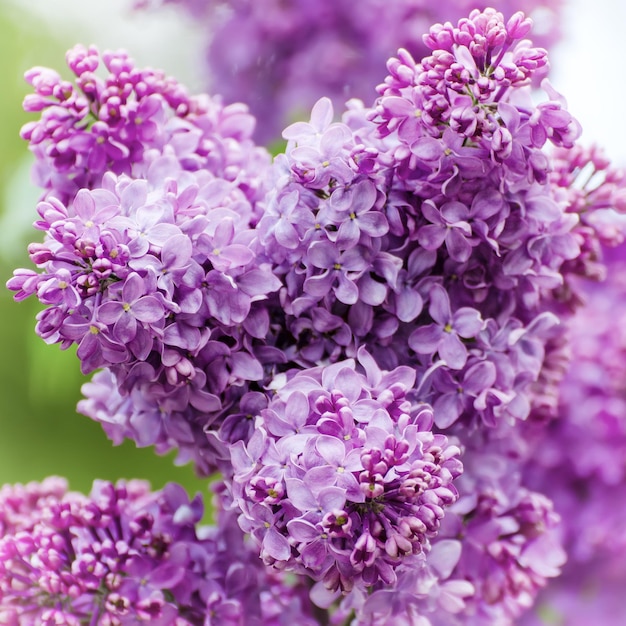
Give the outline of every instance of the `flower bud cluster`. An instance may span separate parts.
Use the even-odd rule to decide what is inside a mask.
[[[88,48],[78,45],[67,53],[67,65],[76,77],[74,83],[65,80],[54,70],[37,66],[26,73],[26,78],[36,92],[24,98],[25,111],[41,113],[41,119],[25,124],[22,132],[38,162],[34,170],[35,182],[47,193],[67,204],[80,188],[99,188],[104,173],[125,174],[136,178],[145,176],[151,152],[160,154],[166,149],[185,171],[209,170],[217,177],[237,184],[252,202],[260,192],[257,171],[268,162],[267,153],[250,140],[256,121],[242,104],[226,106],[205,96],[189,96],[183,86],[160,71],[137,68],[125,52],[105,52],[102,56],[94,46]],[[102,78],[97,70],[103,67],[106,72]]]
[[[605,570],[621,585],[624,579],[623,565],[626,543],[622,530],[626,522],[626,511],[616,504],[626,495],[626,418],[626,395],[623,390],[626,379],[626,335],[624,331],[626,308],[624,273],[625,249],[623,244],[614,250],[604,250],[607,278],[601,282],[585,281],[583,292],[587,302],[569,322],[571,364],[561,384],[556,417],[544,429],[534,428],[526,437],[542,450],[541,459],[526,466],[527,481],[553,499],[556,509],[564,520],[562,533],[570,561],[564,571],[565,580],[574,588],[593,584],[598,570]],[[545,602],[555,602],[559,592],[557,585],[556,596],[548,595]],[[565,614],[572,615],[575,610],[568,608]]]
[[[267,578],[255,554],[243,541],[243,536],[227,517],[221,527],[195,529],[204,511],[199,496],[190,501],[182,488],[172,482],[159,492],[150,492],[147,484],[140,481],[113,484],[97,480],[89,497],[68,491],[63,480],[51,478],[40,484],[5,486],[0,494],[5,519],[0,536],[0,620],[8,626],[27,626],[61,624],[76,626],[84,623],[123,626],[147,621],[164,626],[196,626],[214,624],[287,626],[290,611],[296,610],[303,624],[312,624],[307,615],[308,605],[297,588],[285,584],[276,576]]]

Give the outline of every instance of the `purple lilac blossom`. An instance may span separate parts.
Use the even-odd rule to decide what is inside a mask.
[[[18,300],[35,294],[46,307],[38,316],[37,332],[45,341],[66,347],[75,344],[83,373],[110,367],[111,375],[101,375],[96,383],[85,388],[96,395],[80,405],[89,416],[104,423],[117,443],[123,434],[142,446],[155,444],[160,452],[177,446],[181,462],[194,461],[200,474],[208,474],[228,453],[212,434],[248,389],[249,382],[264,379],[264,364],[283,360],[279,352],[264,345],[270,321],[263,301],[281,285],[259,255],[262,251],[253,229],[259,217],[264,175],[270,156],[249,139],[255,121],[242,106],[225,107],[205,96],[188,96],[181,85],[151,70],[136,70],[125,53],[106,53],[101,57],[110,73],[104,80],[94,74],[101,60],[96,50],[77,47],[68,53],[68,63],[76,75],[76,86],[61,81],[52,70],[37,68],[26,74],[38,93],[26,98],[26,109],[43,111],[41,120],[27,124],[24,131],[36,156],[35,177],[45,191],[35,227],[45,233],[44,242],[29,245],[30,257],[41,271],[17,270],[9,283]],[[115,155],[92,162],[106,145],[93,130],[106,123],[115,141],[131,155],[118,161]],[[235,439],[248,436],[246,428],[229,426],[228,436]],[[138,133],[137,126],[149,125],[150,132]],[[117,430],[110,430],[115,415]]]
[[[224,626],[286,626],[296,613],[301,624],[312,625],[308,601],[295,584],[285,584],[277,574],[267,576],[258,559],[227,514],[217,527],[198,527],[204,508],[199,495],[190,501],[182,487],[171,482],[162,491],[152,492],[143,481],[117,482],[96,481],[89,496],[67,491],[63,480],[50,478],[40,484],[4,486],[0,494],[5,520],[0,538],[0,621],[8,626],[101,624],[106,626],[135,624],[147,621],[164,626]]]
[[[306,574],[323,582],[328,591],[348,592],[354,588],[363,590],[380,582],[393,585],[397,579],[396,566],[414,561],[419,569],[431,539],[436,535],[445,509],[458,497],[452,482],[462,471],[458,448],[441,435],[432,434],[432,410],[428,405],[412,402],[407,395],[414,384],[414,371],[404,366],[390,372],[381,372],[367,353],[361,353],[361,365],[367,369],[361,374],[352,360],[298,372],[284,384],[257,418],[255,431],[247,445],[240,441],[231,448],[234,471],[232,486],[234,501],[241,510],[240,526],[258,542],[265,564]]]
[[[315,106],[309,124],[296,123],[285,131],[288,158],[278,164],[277,179],[283,184],[291,213],[299,207],[308,212],[307,230],[300,232],[301,254],[293,236],[281,252],[279,237],[272,234],[277,211],[264,219],[275,260],[284,261],[286,289],[281,296],[288,314],[300,319],[309,307],[327,306],[336,317],[343,316],[360,344],[364,342],[380,362],[384,362],[380,343],[402,364],[417,369],[420,397],[436,405],[434,421],[468,444],[468,435],[478,426],[497,427],[503,437],[510,431],[511,420],[526,418],[549,394],[562,373],[562,364],[548,348],[560,342],[559,317],[566,318],[575,307],[574,278],[588,273],[585,266],[574,263],[581,251],[580,233],[602,203],[591,203],[585,217],[551,174],[550,156],[543,149],[548,140],[561,149],[558,163],[580,159],[572,149],[581,129],[565,108],[564,100],[546,83],[547,102],[532,106],[528,91],[534,74],[546,66],[545,52],[514,41],[527,35],[529,23],[519,14],[505,23],[496,12],[474,13],[456,29],[446,26],[433,28],[427,40],[435,53],[417,65],[402,51],[383,86],[373,114],[354,103],[344,118],[355,139],[333,122],[328,101]],[[558,575],[565,558],[558,531],[559,517],[546,497],[525,487],[520,480],[521,463],[504,452],[494,454],[494,463],[505,468],[496,486],[469,473],[465,507],[453,536],[464,536],[463,551],[453,577],[472,584],[474,592],[459,615],[458,624],[509,624],[529,608],[548,579]],[[403,328],[400,317],[387,337],[381,336],[381,308],[389,313],[388,295],[378,304],[365,289],[362,297],[356,271],[340,276],[356,285],[361,301],[347,302],[337,292],[337,283],[327,283],[325,303],[311,286],[311,279],[326,281],[329,270],[342,271],[340,227],[332,201],[365,178],[379,189],[375,203],[358,202],[384,211],[390,230],[345,243],[345,251],[367,244],[374,253],[357,250],[364,260],[385,251],[403,260],[396,275],[377,272],[373,261],[367,271],[390,291],[396,285],[388,279],[412,270],[404,259],[410,258],[423,279],[415,322]],[[471,306],[484,323],[468,334],[467,356],[451,363],[438,354],[441,334],[431,348],[425,340],[421,345],[429,360],[415,359],[402,345],[407,343],[420,356],[419,332],[435,322],[450,333],[453,314]],[[467,449],[463,458],[483,463],[491,436],[485,435],[479,446]],[[323,264],[307,254],[321,239],[334,254]],[[606,235],[586,227],[588,244],[597,245]],[[422,229],[438,224],[446,228],[445,236]],[[619,209],[619,191],[608,203]],[[275,206],[286,206],[279,191]],[[448,230],[459,235],[448,243]],[[351,180],[343,163],[355,172]],[[369,327],[357,323],[369,319]]]
[[[534,407],[533,398],[544,393],[542,367],[548,356],[544,346],[558,338],[556,314],[565,308],[556,301],[564,282],[561,268],[580,254],[577,211],[568,211],[563,192],[549,177],[552,166],[545,144],[551,142],[565,152],[572,149],[581,127],[567,111],[562,97],[545,83],[547,100],[533,105],[530,84],[548,68],[545,50],[533,48],[525,38],[532,24],[520,12],[505,22],[502,15],[490,9],[453,25],[436,25],[424,39],[434,53],[417,64],[405,50],[387,64],[390,74],[378,88],[380,96],[370,110],[352,100],[341,122],[335,122],[331,100],[323,97],[313,108],[309,122],[297,122],[285,129],[286,153],[275,160],[273,185],[257,230],[283,284],[280,299],[292,337],[278,338],[288,358],[302,366],[314,366],[308,355],[335,361],[354,357],[362,344],[386,370],[407,364],[416,369],[425,400],[443,409],[434,417],[439,426],[450,427],[459,417],[492,425],[500,419],[524,419]],[[467,380],[469,397],[462,386],[455,400],[451,385]]]
[[[586,303],[568,323],[571,364],[559,388],[558,413],[545,428],[533,428],[526,434],[531,446],[541,446],[541,457],[528,463],[526,471],[528,481],[552,498],[564,521],[561,533],[570,559],[561,578],[547,588],[540,598],[538,615],[534,613],[528,617],[528,624],[542,623],[540,615],[553,616],[556,624],[576,624],[591,612],[616,607],[603,623],[619,623],[623,618],[623,586],[626,576],[624,564],[626,516],[623,506],[619,506],[626,496],[626,396],[624,392],[626,377],[626,316],[625,249],[623,244],[615,249],[600,249],[607,277],[600,282],[587,279],[579,291]],[[619,228],[619,220],[613,226]]]
[[[443,522],[439,539],[452,538],[460,540],[463,549],[451,577],[471,583],[474,589],[473,595],[465,600],[465,606],[457,615],[457,625],[482,626],[515,624],[517,619],[534,604],[538,594],[550,580],[559,576],[567,557],[561,535],[562,521],[550,499],[543,492],[531,490],[524,482],[523,461],[528,454],[526,443],[519,435],[519,426],[513,428],[500,426],[465,436],[464,475],[456,481],[460,495],[459,499],[450,509]]]
[[[547,3],[534,0],[494,0],[490,3],[461,0],[447,0],[435,3],[424,0],[395,0],[391,4],[382,0],[362,0],[356,12],[350,0],[327,0],[313,4],[303,0],[277,1],[231,0],[224,2],[205,0],[159,0],[155,2],[139,2],[141,6],[165,4],[181,5],[196,21],[201,20],[207,27],[206,74],[212,91],[222,94],[227,101],[246,101],[260,121],[257,131],[258,139],[265,142],[278,139],[284,125],[301,117],[321,95],[329,96],[336,107],[342,107],[345,101],[355,97],[369,102],[373,95],[372,88],[382,73],[386,59],[400,47],[407,48],[416,59],[428,54],[421,35],[435,22],[456,21],[474,8],[493,6],[504,13],[522,10],[535,18],[539,25],[535,36],[544,47],[558,40],[561,0],[552,0]]]
[[[562,285],[555,290],[552,309],[564,322],[588,299],[589,281],[603,280],[607,273],[607,254],[610,266],[614,254],[611,250],[623,242],[626,230],[623,216],[626,210],[626,172],[613,166],[598,146],[585,147],[577,145],[570,149],[557,148],[553,156],[553,166],[549,176],[555,196],[568,213],[576,215],[579,221],[571,231],[578,243],[580,252],[575,258],[565,261],[560,269],[563,279]],[[565,375],[572,359],[570,338],[567,331],[567,324],[562,324],[546,336],[544,344],[545,356],[537,382],[530,384],[533,403],[532,419],[545,422],[559,417],[559,386]]]
[[[207,474],[215,465],[202,428],[219,429],[222,414],[247,391],[248,382],[263,379],[264,371],[257,349],[262,351],[269,320],[261,302],[280,285],[267,263],[262,263],[251,225],[254,219],[251,205],[237,185],[215,177],[209,171],[185,172],[175,159],[158,155],[147,169],[147,180],[105,174],[99,189],[79,191],[67,207],[54,197],[39,203],[37,228],[46,232],[45,243],[31,246],[31,258],[40,266],[41,274],[19,269],[9,284],[19,299],[35,294],[47,308],[38,315],[37,332],[49,343],[59,343],[63,349],[75,343],[83,373],[109,367],[113,377],[99,377],[118,390],[100,395],[109,408],[116,402],[117,410],[104,413],[104,421],[111,422],[113,414],[126,424],[125,433],[141,445],[176,446],[190,450],[193,443],[198,470]],[[100,420],[97,397],[81,406],[92,417]],[[216,363],[228,364],[228,371],[214,372]]]
[[[182,85],[162,72],[150,69],[139,69],[124,51],[99,53],[93,45],[88,48],[78,45],[66,54],[67,63],[75,78],[74,83],[64,80],[55,70],[36,66],[26,73],[26,79],[35,91],[24,99],[24,110],[41,114],[41,119],[25,124],[21,136],[28,141],[36,160],[33,172],[34,182],[44,190],[45,197],[55,197],[66,205],[81,188],[99,188],[105,172],[128,175],[134,178],[144,178],[155,154],[168,153],[186,171],[209,170],[215,177],[236,184],[253,204],[260,196],[260,173],[268,163],[268,153],[250,140],[256,121],[243,104],[222,105],[221,101],[204,96],[190,96]]]
[[[435,542],[425,559],[414,559],[396,569],[398,580],[393,586],[380,584],[376,586],[368,594],[356,589],[342,600],[337,611],[331,617],[331,624],[338,625],[345,623],[346,615],[354,615],[353,619],[349,622],[350,626],[384,626],[391,623],[406,626],[443,626],[455,624],[458,616],[465,608],[465,600],[473,595],[474,589],[470,583],[464,580],[454,579],[451,575],[462,551],[461,542],[451,539],[445,539]],[[318,600],[319,589],[314,588],[312,594],[313,600]]]
[[[65,198],[48,185],[37,226],[47,239],[30,247],[31,259],[43,271],[18,270],[9,284],[19,299],[35,293],[48,308],[39,316],[38,333],[50,343],[77,344],[84,371],[104,367],[86,387],[80,409],[101,422],[114,442],[127,437],[161,451],[178,446],[180,463],[191,459],[202,474],[219,466],[225,474],[228,512],[252,536],[266,565],[311,577],[314,602],[331,613],[332,623],[377,626],[391,622],[423,626],[508,626],[530,607],[548,579],[559,575],[567,550],[578,557],[557,512],[569,516],[567,489],[554,494],[521,469],[530,457],[535,435],[559,406],[559,387],[570,357],[566,331],[584,295],[579,278],[601,276],[606,269],[601,247],[618,243],[623,233],[613,218],[624,206],[624,178],[595,151],[576,147],[580,126],[567,111],[565,100],[546,82],[543,101],[530,92],[548,70],[547,53],[526,40],[532,23],[519,12],[508,19],[492,8],[452,23],[434,25],[423,40],[431,53],[417,63],[405,49],[392,59],[371,109],[352,99],[338,123],[329,97],[316,102],[309,120],[286,127],[287,148],[269,171],[238,173],[180,158],[176,134],[140,154],[130,170],[105,175]],[[602,457],[573,444],[572,451],[594,477],[621,476],[620,463],[607,464],[615,420],[610,416],[595,423]],[[223,608],[211,605],[217,616],[231,615],[228,600]],[[52,172],[63,162],[48,163],[42,153],[39,160]],[[68,133],[81,137],[82,126],[70,124]],[[601,532],[588,540],[601,545],[606,538]],[[240,149],[250,149],[248,126]]]

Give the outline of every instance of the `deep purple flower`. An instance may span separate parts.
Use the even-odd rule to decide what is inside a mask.
[[[47,479],[44,483],[3,487],[0,496],[4,503],[0,539],[0,615],[7,624],[79,624],[95,620],[102,624],[129,625],[148,620],[163,626],[174,624],[184,626],[224,623],[251,626],[259,624],[286,625],[277,609],[282,606],[287,615],[295,613],[302,623],[311,626],[310,607],[298,582],[289,584],[276,574],[267,575],[230,516],[222,512],[217,527],[197,527],[204,509],[199,495],[190,501],[182,487],[172,483],[159,492],[150,492],[147,484],[137,481],[113,484],[97,480],[89,496],[68,492],[65,482],[60,479]]]

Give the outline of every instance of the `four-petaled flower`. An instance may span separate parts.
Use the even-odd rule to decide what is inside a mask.
[[[477,336],[484,324],[479,311],[471,307],[462,307],[452,313],[448,294],[442,285],[434,284],[430,291],[429,313],[433,323],[418,327],[411,334],[408,341],[411,348],[419,354],[433,355],[437,353],[447,366],[456,370],[463,368],[467,360],[467,348],[463,341]]]

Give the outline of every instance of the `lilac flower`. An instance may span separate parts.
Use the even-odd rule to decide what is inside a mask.
[[[81,361],[81,371],[86,374],[98,368],[113,364],[119,364],[128,360],[129,354],[127,349],[123,342],[114,339],[110,336],[106,325],[97,321],[92,311],[83,306],[65,318],[62,328],[62,336],[67,343],[74,342],[78,344],[77,356]]]
[[[625,438],[623,379],[624,375],[624,339],[621,320],[624,316],[623,263],[623,245],[613,250],[600,248],[608,274],[604,282],[586,281],[581,294],[587,302],[569,322],[569,356],[564,375],[557,380],[559,394],[547,415],[553,419],[547,426],[529,424],[525,434],[530,446],[540,446],[543,452],[540,459],[529,459],[524,470],[527,482],[551,497],[563,520],[562,536],[569,556],[562,578],[550,585],[541,596],[539,606],[574,623],[581,616],[605,606],[622,607],[618,589],[624,577],[623,556],[626,547],[620,531],[625,522],[624,508],[614,504],[624,496],[626,469],[622,461]],[[536,616],[530,613],[525,623],[539,623]],[[576,599],[582,588],[589,588],[589,595]]]
[[[412,555],[419,555],[428,549],[429,538],[436,534],[445,507],[456,499],[451,480],[460,473],[456,448],[428,430],[432,424],[432,410],[426,405],[412,405],[405,395],[413,377],[409,369],[378,373],[372,369],[369,375],[380,380],[372,386],[351,361],[295,374],[259,416],[256,430],[247,447],[241,442],[233,446],[233,495],[243,514],[241,525],[261,545],[261,555],[266,563],[308,574],[330,589],[348,591],[354,587],[363,588],[381,581],[391,585],[396,579],[394,568]]]
[[[76,343],[83,373],[106,367],[113,369],[113,380],[130,402],[119,402],[117,393],[103,404],[124,406],[116,415],[124,426],[115,430],[115,437],[132,436],[141,445],[156,444],[162,451],[178,445],[208,473],[223,454],[223,445],[211,446],[201,428],[212,422],[216,431],[227,410],[244,393],[226,391],[264,378],[265,372],[254,351],[263,347],[269,328],[269,318],[260,303],[281,286],[265,261],[252,229],[258,218],[263,175],[270,156],[249,140],[253,121],[242,106],[225,107],[202,96],[190,98],[179,84],[157,72],[135,70],[127,56],[77,48],[68,53],[68,63],[76,75],[76,85],[59,83],[56,77],[39,68],[28,74],[32,84],[42,92],[27,102],[42,112],[42,119],[26,129],[39,160],[37,167],[49,177],[41,181],[47,199],[39,203],[37,228],[45,232],[44,243],[31,246],[31,258],[41,268],[38,278],[19,271],[9,285],[19,296],[36,295],[48,308],[39,315],[38,332],[50,343],[59,343],[64,349]],[[231,376],[214,378],[202,352],[213,333],[214,344],[222,341],[233,367]],[[94,141],[99,145],[115,140],[126,148],[90,163]],[[82,404],[92,417],[110,422],[99,399]],[[68,159],[49,160],[57,140]],[[104,80],[93,74],[102,61],[110,73]],[[100,119],[91,129],[83,124],[86,115]],[[267,350],[263,361],[283,360],[279,350],[270,358]],[[154,405],[140,395],[148,391]],[[110,163],[115,153],[122,160]]]
[[[374,206],[377,194],[375,186],[369,180],[363,180],[343,189],[343,193],[334,193],[331,197],[329,217],[334,222],[340,223],[337,233],[331,239],[341,246],[350,247],[358,243],[362,233],[374,237],[381,237],[388,232],[388,223],[384,214],[378,211],[370,211]]]
[[[428,250],[435,250],[445,243],[450,257],[456,261],[463,262],[467,260],[471,253],[471,245],[467,238],[472,234],[471,226],[468,222],[469,212],[465,206],[457,202],[449,202],[443,205],[439,211],[427,200],[422,206],[422,212],[425,218],[430,221],[430,225],[422,226],[417,233],[419,243]]]
[[[169,484],[160,492],[151,493],[146,484],[139,481],[118,484],[96,481],[90,496],[69,492],[61,479],[47,479],[44,483],[3,487],[1,496],[8,508],[3,507],[2,534],[0,538],[0,614],[12,624],[58,623],[79,624],[89,620],[104,624],[132,624],[149,619],[155,623],[184,625],[214,623],[212,613],[240,624],[286,624],[273,614],[275,605],[295,603],[305,624],[311,624],[305,599],[294,586],[286,585],[278,576],[266,577],[253,553],[226,516],[220,527],[195,529],[202,514],[202,503],[199,496],[190,501],[181,486]],[[271,619],[265,622],[266,602],[272,606]]]
[[[264,377],[263,369],[254,356],[239,356],[238,349],[249,352],[252,346],[240,344],[240,334],[250,332],[257,342],[263,340],[268,330],[254,303],[264,299],[280,285],[267,268],[259,263],[247,220],[250,216],[243,211],[235,227],[241,242],[234,244],[237,260],[214,267],[204,240],[216,232],[209,226],[214,212],[222,218],[229,205],[247,206],[243,195],[231,185],[216,209],[200,198],[208,185],[197,185],[203,178],[197,174],[188,179],[174,169],[186,186],[179,191],[169,183],[154,186],[146,181],[105,176],[106,190],[81,191],[71,205],[41,203],[42,227],[47,229],[46,242],[33,252],[43,271],[38,281],[20,273],[11,285],[23,292],[27,288],[53,307],[40,315],[39,332],[50,342],[59,342],[64,348],[76,342],[84,373],[103,367],[114,368],[115,382],[133,402],[124,404],[124,414],[135,426],[115,432],[133,437],[141,445],[157,444],[163,451],[174,445],[189,449],[190,443],[201,448],[209,448],[201,428],[228,404],[226,389],[229,383],[241,383],[240,374],[252,381]],[[231,345],[226,350],[233,353],[233,378],[209,387],[201,354],[208,340],[211,323]],[[163,222],[157,226],[146,220],[147,202],[164,203],[166,198],[170,208],[158,212]],[[218,302],[203,294],[212,283],[219,281],[228,286],[227,295]],[[209,452],[190,455],[202,461],[203,471],[212,471]],[[94,419],[106,414],[87,403],[83,405]],[[138,243],[138,233],[148,225],[151,233]],[[200,422],[189,430],[181,427],[185,420]],[[251,379],[246,359],[256,364]],[[155,421],[160,427],[146,434]],[[139,390],[149,395],[140,400]],[[98,215],[98,224],[90,218]],[[89,241],[85,236],[88,222]]]
[[[483,327],[483,322],[478,311],[469,307],[463,307],[452,313],[447,293],[440,285],[434,285],[430,292],[430,298],[429,313],[434,323],[417,328],[409,338],[409,344],[414,351],[423,354],[432,354],[437,353],[451,369],[460,369],[464,366],[467,359],[467,351],[460,338],[469,339],[475,337]]]
[[[138,323],[152,324],[163,320],[165,312],[164,306],[159,299],[151,295],[144,295],[145,286],[139,274],[131,273],[123,283],[120,301],[110,300],[98,308],[98,319],[107,325],[113,324],[113,336],[123,343],[128,344],[134,340],[138,331]]]
[[[474,591],[473,586],[468,581],[450,578],[461,554],[461,543],[454,540],[444,539],[435,542],[425,561],[398,568],[398,582],[392,586],[378,585],[370,595],[363,594],[355,590],[342,600],[339,611],[355,611],[355,619],[350,623],[356,626],[376,626],[391,622],[401,624],[421,623],[432,625],[457,623],[455,616],[463,612],[466,598],[471,598]],[[322,591],[314,588],[314,600]]]
[[[479,361],[468,366],[464,371],[462,377],[454,378],[451,372],[440,370],[436,372],[433,386],[436,391],[436,399],[433,406],[435,413],[435,423],[437,427],[444,429],[452,425],[465,410],[476,411],[476,399],[492,387],[496,380],[497,374],[495,364],[490,361]]]
[[[476,430],[464,438],[467,447],[463,457],[465,472],[457,481],[460,496],[446,517],[440,537],[462,537],[462,552],[450,577],[470,582],[475,590],[472,596],[465,598],[465,607],[459,612],[457,624],[485,625],[494,623],[513,624],[534,602],[540,591],[548,585],[550,580],[558,576],[566,560],[561,537],[561,519],[550,499],[522,484],[519,459],[534,452],[526,448],[528,444],[517,431],[501,424],[487,431]]]
[[[527,494],[517,506],[499,516],[491,512],[487,514],[485,519],[477,518],[468,524],[462,559],[454,572],[457,577],[468,579],[476,587],[476,595],[466,609],[470,617],[470,623],[487,624],[497,620],[510,620],[520,615],[531,606],[540,588],[546,585],[547,579],[557,576],[566,557],[558,541],[555,531],[557,519],[549,502],[540,494]]]
[[[308,253],[308,258],[312,266],[322,269],[323,273],[311,276],[304,282],[304,289],[306,293],[319,299],[327,295],[332,289],[339,301],[345,304],[354,304],[359,296],[359,291],[354,281],[368,267],[360,249],[354,248],[341,252],[337,246],[330,242],[321,241],[313,243]]]

